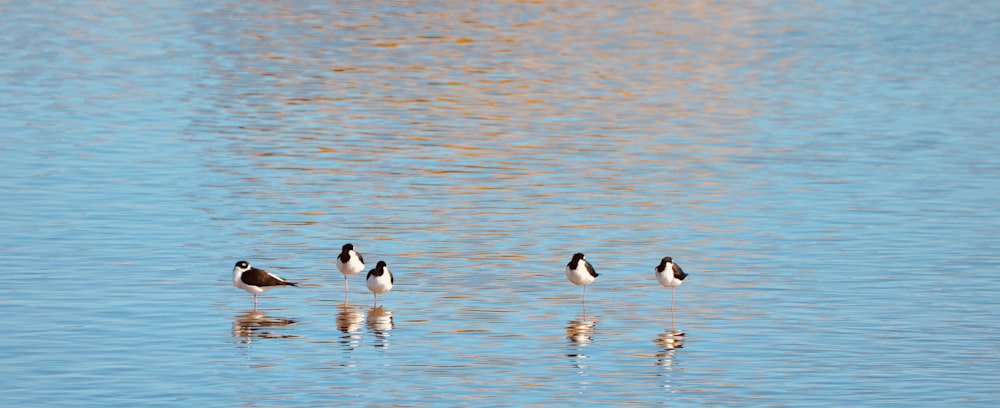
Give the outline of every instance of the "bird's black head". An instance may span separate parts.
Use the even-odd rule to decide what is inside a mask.
[[[351,250],[354,250],[354,248],[353,244],[349,243],[342,245],[342,252],[346,252],[345,253]]]
[[[672,257],[667,256],[662,258],[661,263],[666,264],[664,263],[672,262]]]
[[[245,269],[249,268],[250,264],[246,261],[241,261],[243,260],[239,261],[235,264],[236,267],[241,269]]]
[[[376,276],[380,277],[384,275],[388,269],[386,262],[380,260],[376,265],[376,267],[368,272],[366,279],[371,277]],[[390,278],[391,280],[391,273]]]
[[[376,265],[376,267],[370,271],[369,272],[368,276],[382,276],[385,272],[387,268],[387,266],[386,262],[380,260]]]
[[[580,261],[583,260],[586,256],[582,253],[575,253],[572,258],[570,262],[567,265],[568,267],[576,269]]]

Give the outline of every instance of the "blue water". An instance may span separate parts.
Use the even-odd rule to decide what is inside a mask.
[[[1000,401],[1000,299],[1000,191],[999,5],[991,2],[822,2],[660,4],[655,2],[509,3],[452,2],[321,4],[302,2],[181,2],[67,3],[7,2],[0,5],[4,17],[0,82],[0,272],[0,312],[6,325],[0,340],[0,406],[22,406],[596,405],[601,404],[886,406],[997,405]],[[394,271],[397,285],[374,306],[360,276],[352,276],[347,297],[333,258],[343,243],[353,242],[371,264],[384,259]],[[267,292],[254,313],[250,295],[231,286],[231,268],[241,258],[304,285]],[[691,276],[676,292],[675,324],[671,324],[670,291],[657,285],[651,270],[662,256],[672,256]],[[602,274],[586,293],[566,282],[562,267],[580,250]]]

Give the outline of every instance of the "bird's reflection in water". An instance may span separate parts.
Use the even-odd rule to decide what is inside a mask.
[[[271,317],[267,316],[265,312],[260,310],[252,310],[235,316],[232,325],[232,334],[234,338],[239,339],[238,343],[245,344],[251,343],[253,338],[297,338],[298,336],[274,333],[273,329],[295,324],[296,322],[291,319]]]
[[[377,348],[389,348],[389,341],[390,331],[394,329],[394,325],[393,316],[391,311],[381,306],[377,306],[372,308],[368,311],[367,320],[367,327],[375,336],[374,346]]]
[[[663,373],[658,375],[665,377],[665,381],[662,387],[667,391],[672,393],[677,391],[671,381],[671,372],[675,370],[677,361],[676,356],[677,351],[682,348],[685,338],[685,332],[668,327],[664,333],[660,333],[653,341],[659,348],[656,354],[656,365],[663,369]]]
[[[337,306],[339,310],[336,317],[336,326],[343,334],[338,341],[347,351],[352,351],[360,344],[361,336],[360,330],[364,322],[364,315],[360,307],[355,305],[350,305],[346,303]]]
[[[597,320],[596,316],[582,315],[568,322],[566,328],[567,339],[570,347],[570,352],[566,355],[574,360],[575,368],[586,368],[581,360],[588,358],[584,353],[584,348],[590,345],[594,340],[594,335],[596,328]]]
[[[568,341],[569,351],[566,356],[570,358],[571,366],[580,377],[577,392],[581,393],[586,392],[589,387],[590,381],[584,377],[589,377],[587,372],[589,367],[586,363],[587,356],[584,352],[585,348],[591,345],[594,341],[594,334],[596,330],[597,320],[596,316],[589,316],[584,313],[568,322],[565,329]]]
[[[577,346],[578,351],[579,350],[593,342],[593,336],[596,326],[596,319],[592,315],[590,319],[585,315],[569,321],[566,327],[567,338],[572,346]]]

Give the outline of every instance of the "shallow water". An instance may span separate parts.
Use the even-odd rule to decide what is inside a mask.
[[[2,406],[168,406],[463,405],[667,404],[672,405],[997,405],[998,356],[1000,235],[998,128],[998,7],[992,4],[928,3],[899,8],[892,3],[606,3],[461,2],[324,4],[305,2],[188,2],[165,4],[3,3],[6,62],[0,66],[1,272],[9,279],[0,289],[0,307],[8,329],[0,339]],[[360,275],[352,276],[347,298],[333,259],[344,242],[353,242],[371,265],[385,259],[397,283],[374,307]],[[243,258],[304,285],[263,294],[256,312],[250,295],[231,286],[231,266]],[[671,324],[670,291],[657,285],[651,268],[669,254],[692,276],[676,292],[675,324]],[[581,305],[582,290],[567,283],[562,267],[581,250],[601,274]]]

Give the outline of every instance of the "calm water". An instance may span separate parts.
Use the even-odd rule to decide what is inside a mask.
[[[84,406],[555,405],[580,404],[919,406],[1000,404],[1000,272],[1000,126],[1000,2],[821,2],[372,2],[33,2],[4,2],[0,70],[0,271],[6,278],[0,289],[2,406]],[[342,243],[354,242],[370,263],[385,259],[396,274],[396,287],[374,308],[361,276],[353,276],[348,299],[333,259]],[[231,287],[231,266],[241,258],[307,285],[268,292],[253,313],[251,295]],[[677,294],[676,327],[670,327],[670,291],[657,285],[651,268],[669,254],[692,275]],[[562,269],[576,251],[583,251],[602,275],[588,290],[585,311]]]

